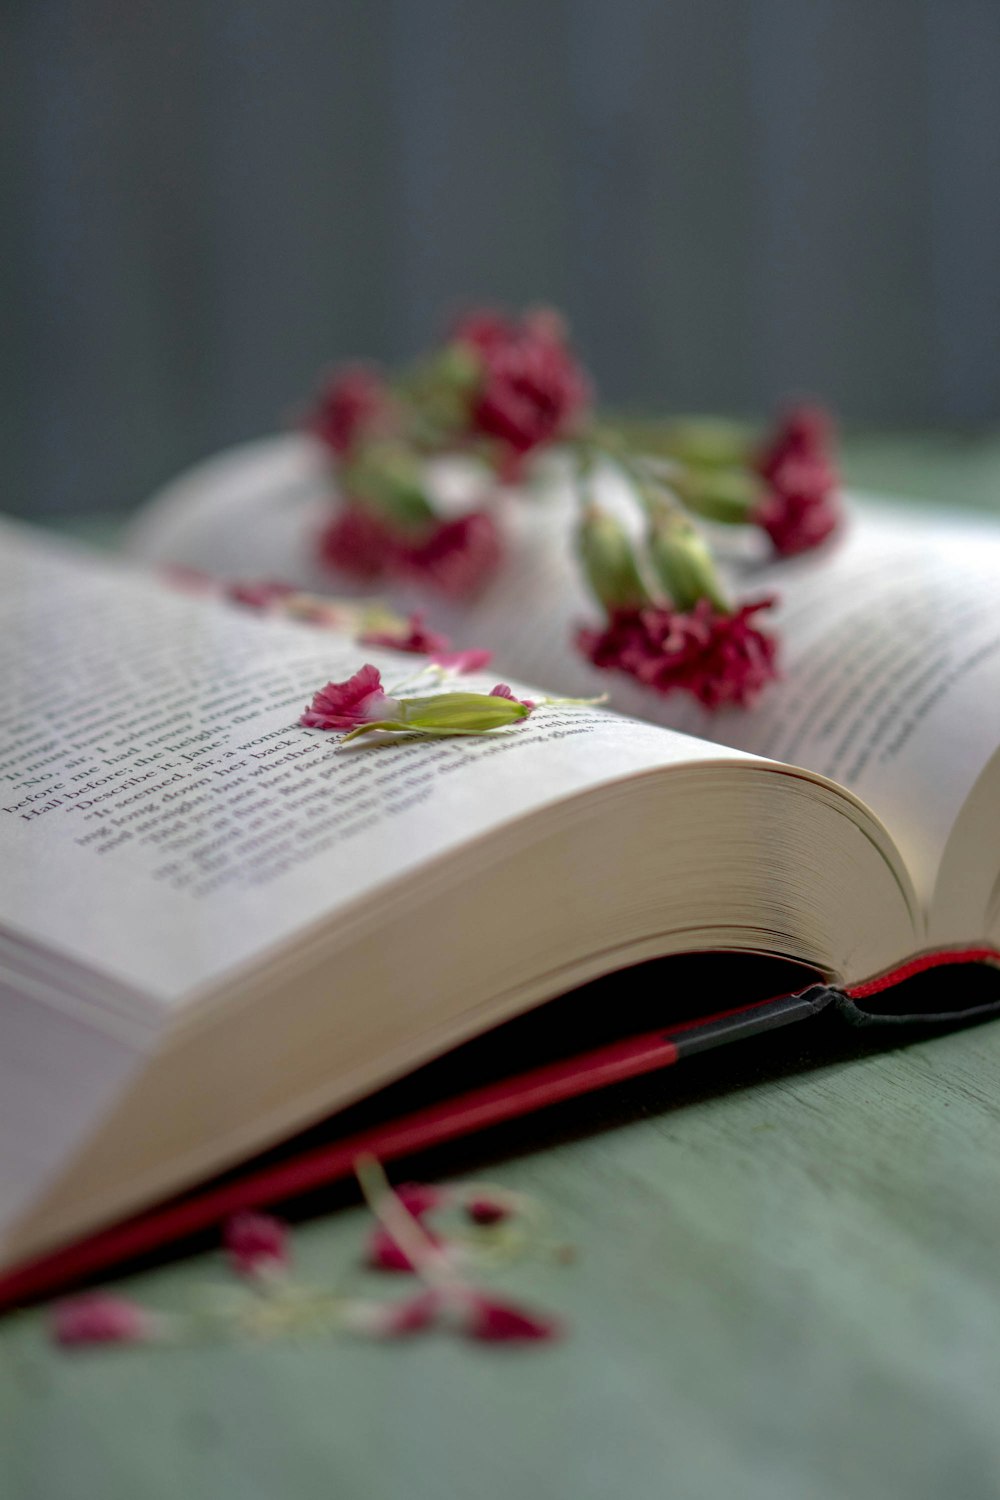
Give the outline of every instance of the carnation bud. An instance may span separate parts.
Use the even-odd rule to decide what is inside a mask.
[[[391,440],[365,444],[358,454],[342,471],[342,485],[347,494],[373,510],[384,519],[405,527],[424,524],[435,515],[427,498],[419,465],[413,454],[404,446]]]
[[[622,608],[637,607],[648,601],[649,595],[640,575],[630,540],[624,527],[615,517],[593,506],[585,512],[578,533],[579,553],[589,585],[598,601],[609,611]]]
[[[690,610],[700,599],[707,598],[719,611],[728,612],[729,606],[723,594],[708,546],[696,528],[684,517],[673,512],[665,511],[652,517],[648,540],[649,553],[657,575],[677,608],[682,611]]]
[[[530,700],[519,700],[505,684],[499,684],[488,694],[469,692],[453,692],[416,697],[382,698],[382,717],[360,718],[345,737],[344,742],[374,731],[417,734],[430,736],[475,735],[506,727],[528,717],[536,705]]]
[[[696,466],[734,468],[744,467],[749,461],[754,450],[754,430],[743,423],[708,417],[690,417],[671,423],[661,432],[662,449],[679,462]]]
[[[710,467],[688,467],[670,476],[670,484],[689,510],[707,519],[726,524],[748,524],[764,497],[765,489],[759,478],[747,469],[714,466]]]
[[[454,692],[399,700],[402,710],[400,727],[408,729],[432,730],[440,732],[481,732],[504,726],[528,717],[532,708],[524,701],[494,693]]]
[[[428,367],[430,373],[443,386],[453,391],[468,393],[476,386],[481,377],[481,361],[474,349],[460,342],[449,342],[439,353]]]

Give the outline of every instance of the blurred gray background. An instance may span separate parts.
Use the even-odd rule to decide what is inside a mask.
[[[1000,408],[1000,4],[991,0],[241,0],[4,0],[0,9],[0,76],[6,125],[0,136],[3,508],[42,515],[129,507],[181,467],[221,446],[276,428],[311,389],[319,366],[353,354],[399,359],[427,344],[454,306],[477,298],[515,305],[546,299],[566,309],[605,400],[632,408],[762,412],[785,393],[821,393],[852,423],[902,427],[989,425]]]

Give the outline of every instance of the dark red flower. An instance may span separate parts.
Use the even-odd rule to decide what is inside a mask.
[[[788,459],[777,472],[768,491],[753,512],[752,520],[768,534],[776,553],[783,556],[794,555],[818,546],[830,536],[840,524],[841,514],[836,495],[835,480],[830,470],[804,460]]]
[[[397,541],[391,562],[395,571],[417,579],[436,592],[456,600],[468,599],[478,594],[495,573],[502,559],[502,545],[499,531],[493,517],[485,511],[476,511],[441,523],[414,539]]]
[[[802,406],[790,410],[757,458],[756,468],[768,486],[765,495],[753,513],[753,521],[767,532],[778,555],[794,555],[819,545],[837,528],[841,517],[837,499],[838,478],[833,453],[833,425],[831,416],[820,407]]]
[[[357,637],[360,644],[385,647],[408,653],[438,656],[442,654],[450,654],[451,642],[447,636],[429,629],[425,625],[423,612],[414,612],[409,617],[404,627],[393,630],[369,631]]]
[[[456,339],[477,351],[483,370],[469,410],[471,432],[495,440],[498,446],[500,471],[509,479],[515,478],[526,453],[569,434],[590,400],[590,387],[585,373],[567,345],[562,324],[556,315],[543,310],[529,314],[519,324],[489,312],[474,313],[461,322],[456,332]]]
[[[616,610],[603,629],[582,628],[576,639],[581,650],[597,667],[624,671],[644,685],[662,693],[680,689],[690,692],[705,706],[712,709],[724,706],[750,706],[767,683],[777,677],[776,660],[777,642],[750,622],[754,615],[774,604],[770,598],[754,601],[729,614],[717,610],[708,599],[701,599],[691,610],[683,612],[661,605]]]
[[[755,468],[766,479],[772,479],[788,459],[820,461],[832,472],[835,466],[833,461],[834,427],[832,415],[821,406],[803,404],[792,408],[783,416],[776,429],[757,456]]]
[[[506,344],[517,335],[517,325],[503,313],[487,308],[481,308],[463,315],[455,325],[452,335],[452,341],[468,346],[480,352],[487,352]]]
[[[389,397],[383,381],[376,371],[365,365],[348,365],[337,371],[322,390],[313,411],[307,421],[307,429],[333,450],[340,457],[346,457],[361,440],[384,426],[389,410]]]
[[[393,532],[383,522],[362,507],[349,504],[343,508],[319,535],[317,545],[320,559],[323,564],[362,580],[372,580],[382,575],[394,550]]]

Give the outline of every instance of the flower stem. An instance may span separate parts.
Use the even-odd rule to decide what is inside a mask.
[[[371,1211],[403,1252],[419,1275],[430,1284],[441,1287],[454,1287],[457,1279],[448,1258],[432,1241],[414,1216],[405,1207],[392,1189],[380,1162],[373,1155],[366,1153],[356,1158],[353,1167],[363,1195]]]

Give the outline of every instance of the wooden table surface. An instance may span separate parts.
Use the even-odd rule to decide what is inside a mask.
[[[9,1500],[423,1500],[510,1500],[606,1500],[609,1496],[794,1500],[907,1496],[909,1500],[993,1500],[1000,1488],[1000,1028],[996,1023],[874,1052],[850,1043],[831,1054],[806,1034],[732,1050],[611,1091],[441,1162],[444,1170],[481,1174],[542,1197],[577,1256],[569,1265],[536,1256],[497,1275],[495,1287],[564,1317],[569,1329],[563,1342],[521,1349],[472,1345],[442,1334],[384,1346],[346,1340],[59,1353],[49,1346],[43,1312],[20,1313],[0,1329],[0,1498]],[[319,1279],[355,1264],[367,1220],[360,1208],[309,1221],[295,1236],[302,1273]],[[126,1288],[154,1307],[181,1307],[223,1272],[209,1253],[138,1275]],[[974,483],[953,452],[935,449],[937,491],[990,500],[985,461],[973,455]],[[882,485],[916,490],[926,452],[905,443],[894,466],[880,449]]]

